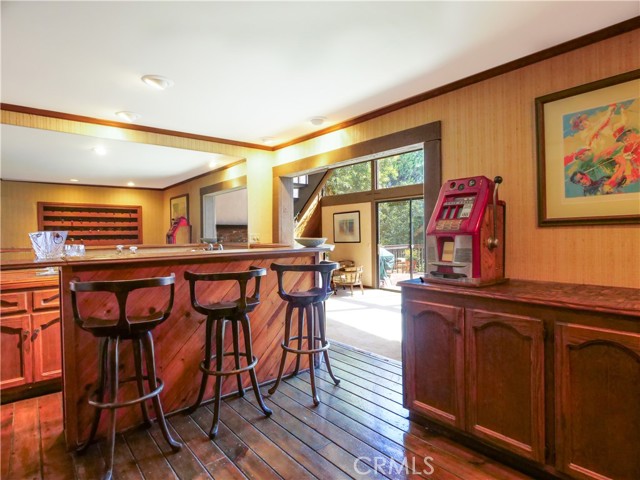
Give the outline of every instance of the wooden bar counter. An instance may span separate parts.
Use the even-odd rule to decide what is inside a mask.
[[[87,437],[93,408],[86,403],[97,377],[98,341],[74,324],[68,283],[72,280],[88,281],[129,279],[165,276],[174,273],[176,278],[175,298],[171,316],[153,332],[158,376],[165,382],[161,398],[166,413],[174,412],[188,407],[195,401],[201,378],[199,366],[204,354],[205,317],[191,308],[188,282],[184,280],[184,271],[205,272],[240,271],[248,269],[250,265],[267,268],[268,275],[262,278],[260,306],[250,315],[254,353],[259,359],[256,369],[259,383],[275,379],[281,355],[280,344],[283,336],[285,304],[277,295],[277,275],[269,269],[270,263],[309,264],[317,262],[328,246],[316,248],[260,248],[207,251],[201,247],[183,247],[147,248],[140,246],[135,254],[126,249],[119,255],[114,248],[89,250],[85,256],[35,263],[32,252],[12,252],[2,254],[2,270],[23,269],[56,265],[60,273],[62,329],[64,421],[67,447],[74,448]],[[140,300],[137,313],[149,313],[149,308],[161,309],[167,303],[166,292],[147,290],[137,296],[140,291],[132,293],[129,303],[135,307],[128,313],[136,315],[136,299]],[[86,313],[103,315],[115,307],[106,298],[97,294],[83,298],[80,308]],[[123,430],[142,423],[141,409],[135,406],[118,410],[117,430]],[[217,282],[211,285],[212,301],[237,298],[238,292],[236,282]],[[120,375],[124,378],[133,374],[132,348],[125,342],[120,354]],[[314,285],[315,279],[311,273],[288,278],[287,289],[308,289]],[[230,379],[223,384],[223,395],[237,390],[237,381]],[[135,381],[121,388],[121,395],[136,396]],[[210,380],[205,400],[212,398],[214,382]],[[295,359],[292,355],[286,371],[292,371]],[[251,384],[248,375],[244,379],[246,385]],[[229,349],[231,341],[230,334],[226,339]]]

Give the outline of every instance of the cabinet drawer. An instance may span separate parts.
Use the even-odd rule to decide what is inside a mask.
[[[59,289],[49,289],[45,290],[36,291],[32,292],[33,300],[32,307],[34,311],[54,308],[60,306],[60,300]]]
[[[23,312],[27,310],[27,292],[18,292],[14,293],[4,293],[0,295],[0,313],[4,314],[11,313],[19,312]]]

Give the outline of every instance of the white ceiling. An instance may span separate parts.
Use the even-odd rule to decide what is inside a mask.
[[[258,144],[267,136],[281,143],[592,32],[640,15],[639,1],[456,2],[242,2],[15,2],[2,0],[2,79],[1,102],[116,121],[115,111],[128,110],[142,115],[137,124]],[[2,178],[49,181],[50,175],[32,162],[38,154],[37,150],[21,157],[21,148],[2,127]],[[137,180],[147,167],[129,160],[119,167],[120,177],[94,170],[81,183],[120,184],[130,177],[140,186],[169,185],[191,172],[179,161],[182,172],[161,172],[173,180]],[[166,91],[153,90],[139,80],[143,74],[158,74],[171,78],[176,84]],[[45,165],[56,165],[63,181],[79,176],[62,160],[49,156]],[[310,125],[309,118],[319,116],[328,118],[322,127]],[[199,168],[210,162],[204,158]],[[128,172],[135,165],[140,171]]]
[[[209,153],[110,139],[100,139],[92,137],[2,124],[2,179],[35,180],[56,183],[69,183],[72,177],[81,184],[125,186],[132,181],[136,187],[155,188],[164,188],[239,160],[239,158]],[[105,150],[105,155],[99,155],[93,150],[99,147]]]

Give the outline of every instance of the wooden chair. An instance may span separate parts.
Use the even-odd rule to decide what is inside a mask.
[[[337,270],[333,277],[334,291],[337,295],[337,287],[342,286],[345,291],[346,286],[350,286],[351,296],[353,296],[353,286],[359,286],[363,295],[364,291],[362,281],[363,266],[351,267],[345,267],[339,270]]]
[[[258,360],[253,354],[249,313],[253,312],[260,303],[260,279],[267,274],[266,269],[250,266],[249,271],[237,272],[197,273],[186,271],[183,276],[189,283],[192,307],[199,313],[206,315],[206,328],[204,360],[199,364],[202,372],[201,385],[197,399],[189,411],[193,412],[199,407],[203,399],[209,376],[215,376],[214,416],[209,436],[212,440],[217,435],[223,378],[236,375],[239,396],[244,396],[241,374],[245,372],[249,373],[256,400],[260,408],[267,417],[273,413],[265,404],[261,395],[255,369]],[[216,282],[229,280],[238,282],[240,294],[237,300],[209,303],[204,299],[198,297],[196,290],[196,282]],[[231,323],[233,339],[233,352],[224,352],[225,323]],[[223,360],[225,356],[234,356],[235,368],[231,370],[223,370]],[[242,327],[245,344],[244,352],[240,352],[240,326]],[[247,289],[250,279],[254,279],[254,292],[250,294]],[[212,338],[215,328],[215,350],[213,350]],[[246,366],[241,367],[241,356],[246,360]],[[215,369],[211,369],[211,361],[215,361]]]
[[[99,339],[98,374],[97,386],[90,398],[88,403],[96,408],[88,439],[77,451],[82,454],[92,441],[97,431],[102,411],[107,409],[110,413],[110,420],[106,458],[107,468],[103,475],[103,480],[111,480],[114,462],[116,429],[116,409],[140,404],[145,424],[150,425],[146,402],[151,399],[155,410],[157,422],[166,441],[174,452],[181,448],[182,444],[173,439],[167,427],[159,395],[164,386],[162,380],[156,377],[155,357],[152,330],[168,318],[173,306],[175,286],[175,275],[170,276],[130,280],[70,282],[71,302],[75,322],[81,328]],[[150,289],[155,287],[167,287],[160,297],[147,295],[144,299],[150,301],[168,298],[168,306],[163,310],[157,310],[149,305],[147,316],[131,316],[126,312],[130,293],[139,289]],[[113,313],[109,308],[95,308],[95,312],[106,314],[96,318],[93,311],[83,314],[79,306],[79,296],[88,296],[102,291],[114,296],[118,306]],[[119,378],[119,351],[120,341],[132,341],[135,371],[135,377]],[[139,397],[118,400],[119,385],[133,381],[137,383]],[[146,361],[147,372],[143,374],[142,353]],[[144,383],[145,379],[148,385],[149,392],[145,392]],[[104,399],[108,390],[109,398]]]
[[[279,295],[286,303],[285,325],[284,338],[281,346],[283,351],[278,376],[275,383],[268,392],[274,394],[282,380],[287,354],[292,353],[296,355],[296,363],[293,375],[297,375],[300,367],[300,355],[309,355],[309,372],[313,403],[317,406],[320,402],[316,391],[314,355],[323,353],[327,371],[337,386],[340,382],[333,373],[328,352],[330,344],[326,337],[326,321],[325,300],[330,296],[331,290],[329,285],[332,272],[338,267],[337,263],[323,261],[318,264],[302,265],[293,265],[272,263],[270,268],[277,272]],[[321,280],[321,286],[304,291],[285,291],[284,273],[313,272],[318,274]],[[291,336],[293,316],[296,309],[298,313],[298,332],[296,336]],[[305,337],[303,326],[306,319],[307,334]],[[303,339],[307,339],[307,349],[303,348]],[[297,348],[290,346],[295,339],[297,343]]]

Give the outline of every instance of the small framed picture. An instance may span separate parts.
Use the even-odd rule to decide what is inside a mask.
[[[188,194],[178,196],[170,198],[170,222],[173,223],[173,221],[178,219],[183,216],[188,222],[189,218],[189,207]]]
[[[334,225],[334,243],[360,243],[360,211],[349,211],[351,212],[334,213],[333,219]]]

